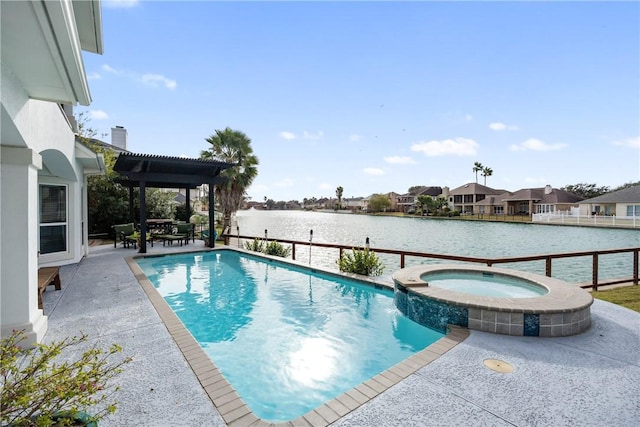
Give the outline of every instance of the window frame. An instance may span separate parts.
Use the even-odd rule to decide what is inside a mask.
[[[69,235],[70,231],[69,216],[69,187],[67,184],[55,183],[39,183],[38,190],[38,252],[40,255],[49,256],[59,254],[67,254],[70,252]],[[43,200],[43,187],[50,187],[61,188],[64,192],[64,220],[53,221],[49,222],[43,222],[43,209],[44,205]],[[49,252],[42,252],[42,234],[43,227],[60,227],[64,227],[64,250]]]

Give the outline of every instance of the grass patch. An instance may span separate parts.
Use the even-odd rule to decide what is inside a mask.
[[[595,292],[591,292],[592,296],[599,299],[617,304],[640,313],[640,285],[634,285],[632,286],[628,286]]]

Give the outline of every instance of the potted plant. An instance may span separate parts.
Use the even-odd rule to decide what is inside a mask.
[[[63,351],[87,341],[87,336],[83,334],[79,337],[74,336],[52,344],[36,344],[32,348],[23,349],[28,345],[24,331],[15,331],[9,336],[1,340],[0,349],[0,425],[5,426],[83,426],[96,427],[98,421],[116,410],[116,403],[112,395],[120,389],[109,382],[122,371],[124,365],[132,360],[128,357],[119,358],[115,355],[123,350],[115,343],[107,350],[103,350],[94,345],[82,351],[78,357],[68,360],[64,358]]]

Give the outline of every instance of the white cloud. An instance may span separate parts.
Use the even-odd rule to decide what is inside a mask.
[[[330,190],[334,188],[331,184],[326,183],[322,183],[317,187],[321,190]]]
[[[89,113],[89,118],[92,120],[104,120],[109,118],[108,114],[102,110],[90,110]]]
[[[512,151],[524,151],[528,150],[535,151],[555,151],[563,149],[567,147],[567,144],[557,143],[559,144],[548,144],[535,138],[531,138],[518,145],[512,145],[508,148]]]
[[[294,180],[293,180],[289,178],[286,178],[274,183],[274,186],[281,187],[292,187],[294,184]]]
[[[412,145],[410,150],[418,152],[423,152],[426,156],[431,157],[447,155],[468,156],[476,155],[478,147],[478,143],[471,139],[463,138],[456,138],[454,139],[448,139],[439,141],[435,140],[426,142],[419,142]]]
[[[156,87],[163,86],[168,89],[173,90],[176,88],[177,84],[175,80],[172,80],[162,75],[158,74],[143,74],[141,77],[141,81],[145,84],[152,87]]]
[[[294,133],[286,131],[283,131],[279,133],[280,137],[286,140],[292,140],[296,138],[296,136]]]
[[[403,165],[412,164],[416,164],[416,161],[411,158],[412,157],[404,156],[389,156],[391,157],[386,157],[384,158],[385,162],[392,164],[399,164]]]
[[[519,129],[518,126],[512,125],[507,125],[503,123],[499,122],[494,122],[489,124],[489,128],[495,131],[500,131],[509,130],[514,131]]]
[[[87,74],[87,79],[90,80],[97,80],[102,78],[101,74],[95,72],[93,73]]]
[[[366,168],[362,170],[364,171],[363,172],[368,175],[379,176],[384,175],[385,173],[382,169],[376,168]]]
[[[114,74],[121,74],[121,72],[112,67],[107,64],[103,64],[101,68],[104,71]]]
[[[613,141],[612,144],[616,146],[620,146],[628,148],[636,149],[640,149],[640,136],[636,136],[638,137],[626,138],[628,139]]]
[[[465,120],[469,121],[473,120],[473,119],[472,115],[468,114],[465,115]]]
[[[313,140],[318,140],[322,139],[323,135],[324,135],[323,131],[319,131],[315,134],[310,133],[306,131],[303,132],[303,137],[304,139]]]
[[[102,0],[102,4],[106,7],[113,8],[130,8],[138,6],[139,2],[139,0]]]
[[[362,136],[358,134],[352,134],[351,136],[350,134],[349,140],[353,142],[357,142],[361,140],[362,138]]]

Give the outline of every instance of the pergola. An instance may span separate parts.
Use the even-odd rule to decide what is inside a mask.
[[[215,230],[214,207],[214,186],[226,183],[226,178],[220,176],[221,171],[237,165],[216,160],[211,160],[139,154],[123,152],[119,156],[114,166],[114,170],[127,179],[117,181],[123,185],[129,187],[130,198],[129,202],[130,212],[133,213],[133,187],[139,187],[140,221],[140,253],[146,253],[146,239],[147,233],[145,188],[186,188],[186,203],[187,217],[191,216],[190,199],[190,190],[202,184],[208,184],[209,220],[209,228],[210,232],[209,247],[214,248],[213,230]]]

